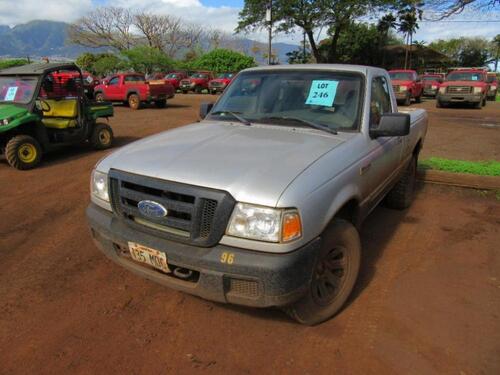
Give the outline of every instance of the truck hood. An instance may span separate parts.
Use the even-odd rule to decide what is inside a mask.
[[[17,117],[27,112],[26,108],[12,104],[0,104],[0,119],[3,119],[13,117]]]
[[[441,84],[441,87],[456,86],[467,86],[478,87],[482,87],[486,86],[486,83],[481,81],[446,81]]]
[[[410,80],[391,80],[391,81],[393,85],[406,86],[411,86],[414,82]]]
[[[285,188],[305,169],[324,154],[344,142],[343,138],[312,129],[284,127],[258,124],[247,126],[234,123],[205,121],[155,135],[125,146],[104,159],[98,164],[97,169],[106,173],[111,168],[146,176],[227,191],[238,201],[275,207]]]

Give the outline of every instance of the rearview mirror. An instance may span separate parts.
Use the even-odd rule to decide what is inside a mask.
[[[370,129],[370,138],[389,137],[404,136],[409,134],[410,128],[410,115],[405,113],[388,113],[383,115],[382,116],[378,127]]]
[[[201,119],[204,119],[211,110],[213,107],[214,103],[202,103],[200,106],[199,115]]]

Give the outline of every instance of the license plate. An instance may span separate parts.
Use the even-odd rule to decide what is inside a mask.
[[[170,272],[167,261],[166,254],[157,250],[139,244],[132,242],[128,242],[129,250],[132,258],[137,261],[143,263],[147,264],[166,273]]]

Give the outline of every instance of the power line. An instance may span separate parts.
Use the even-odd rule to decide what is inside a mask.
[[[484,23],[499,23],[500,21],[500,20],[453,20],[443,21],[421,20],[423,21],[419,21],[419,23],[475,23],[479,22]]]

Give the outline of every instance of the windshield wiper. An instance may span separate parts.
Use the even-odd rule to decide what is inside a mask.
[[[213,115],[219,115],[228,114],[232,116],[245,125],[249,126],[253,124],[252,123],[243,117],[239,115],[242,112],[223,111],[217,111],[210,114]]]
[[[269,120],[277,120],[292,121],[299,122],[308,126],[315,129],[324,131],[335,135],[339,133],[336,130],[332,129],[327,126],[303,119],[295,117],[279,116],[275,116],[271,117],[265,117],[258,120],[264,121]]]

